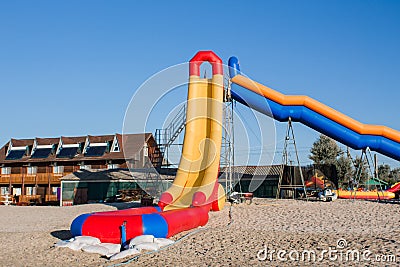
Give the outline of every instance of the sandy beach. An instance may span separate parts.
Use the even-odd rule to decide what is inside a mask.
[[[179,241],[167,249],[150,254],[143,254],[137,259],[121,266],[271,266],[314,265],[327,264],[337,266],[345,264],[351,266],[394,266],[400,264],[400,212],[399,205],[362,201],[340,200],[328,203],[287,200],[278,200],[256,199],[251,205],[241,204],[232,206],[228,203],[223,211],[211,213],[209,223],[203,228],[180,234],[172,238]],[[2,226],[0,232],[0,266],[111,266],[128,261],[130,257],[117,261],[110,261],[95,254],[73,251],[67,248],[54,248],[53,246],[57,241],[70,238],[69,229],[70,224],[75,217],[83,213],[124,208],[120,205],[89,204],[69,207],[34,207],[0,206],[0,222]],[[359,261],[351,255],[356,251],[365,256]],[[315,252],[316,259],[306,257],[305,251]],[[394,256],[397,262],[378,262],[383,260],[392,261]],[[337,252],[321,254],[331,249]],[[281,249],[280,258],[276,252]],[[231,221],[229,214],[231,209]],[[343,256],[350,252],[349,256]]]

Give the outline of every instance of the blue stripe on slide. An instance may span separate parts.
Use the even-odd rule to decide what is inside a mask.
[[[76,218],[74,220],[71,225],[70,230],[71,233],[73,237],[77,236],[81,236],[82,234],[82,229],[83,225],[86,220],[91,214],[83,214],[81,215],[80,215]]]
[[[156,213],[151,213],[153,214],[143,214],[142,216],[143,228],[143,235],[152,235],[157,238],[164,238],[167,236],[168,232],[168,225],[166,221],[160,214]]]

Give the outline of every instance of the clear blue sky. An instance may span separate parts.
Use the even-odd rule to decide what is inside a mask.
[[[177,1],[18,1],[0,1],[0,86],[1,98],[0,143],[4,144],[12,137],[17,138],[46,137],[66,135],[106,134],[121,132],[125,110],[133,93],[147,78],[166,67],[187,61],[199,50],[214,50],[225,62],[232,55],[239,57],[244,72],[253,79],[287,94],[306,94],[364,123],[381,124],[400,130],[399,110],[400,86],[400,1],[350,1]],[[317,134],[300,125],[296,126],[299,145],[303,150],[303,160]],[[285,125],[279,125],[278,134],[284,129]]]

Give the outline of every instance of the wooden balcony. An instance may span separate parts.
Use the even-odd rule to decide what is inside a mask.
[[[20,195],[18,200],[19,202],[30,203],[34,203],[39,204],[37,203],[42,203],[42,196],[40,195]],[[58,201],[57,196],[58,195],[50,195],[46,194],[44,198],[44,201],[47,202],[54,202]]]
[[[38,203],[42,203],[41,196],[39,195],[23,195],[19,196],[19,202],[23,202],[28,203],[33,202]]]
[[[50,178],[50,181],[55,180],[51,178],[55,177],[52,175],[54,174],[46,173],[38,173],[36,176],[36,180],[37,184],[48,184]]]
[[[58,201],[57,195],[46,195],[45,197],[45,201],[48,202],[54,202]]]
[[[7,184],[9,183],[10,175],[6,175],[2,174],[4,175],[0,175],[0,183],[3,184]]]
[[[31,184],[35,184],[36,176],[37,175],[28,175],[24,177],[24,183]]]
[[[9,184],[11,178],[11,183],[14,184],[22,184],[22,179],[24,179],[24,184],[30,184],[47,185],[49,182],[49,178],[51,184],[60,184],[60,178],[66,175],[71,174],[69,173],[62,173],[58,174],[50,173],[38,173],[33,175],[29,174],[1,174],[0,177],[0,183],[3,184]]]
[[[21,184],[22,182],[22,175],[18,174],[12,174],[11,177],[11,182],[14,184]]]

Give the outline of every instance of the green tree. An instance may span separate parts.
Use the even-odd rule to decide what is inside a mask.
[[[386,164],[382,164],[378,166],[378,177],[383,180],[389,183],[389,184],[393,184],[399,181],[400,179],[400,168],[391,169],[390,165]]]
[[[390,171],[390,176],[393,181],[393,183],[398,182],[400,181],[400,168],[395,168]]]
[[[336,164],[337,160],[337,157],[340,155],[341,151],[339,147],[336,142],[332,139],[326,136],[321,134],[318,140],[316,140],[313,144],[312,149],[311,147],[309,158],[316,164]]]
[[[361,184],[365,183],[368,179],[369,178],[369,174],[368,165],[366,161],[361,161],[361,158],[357,156],[355,160],[354,165],[355,168],[353,172],[353,176],[355,180],[355,181],[359,181],[360,185]]]
[[[378,166],[378,175],[379,179],[386,181],[389,181],[390,179],[391,173],[391,169],[389,165],[387,164],[382,164]]]
[[[338,159],[337,160],[335,166],[336,164],[337,175],[339,184],[341,184],[349,182],[353,173],[352,163],[351,159],[346,156],[342,153]]]

